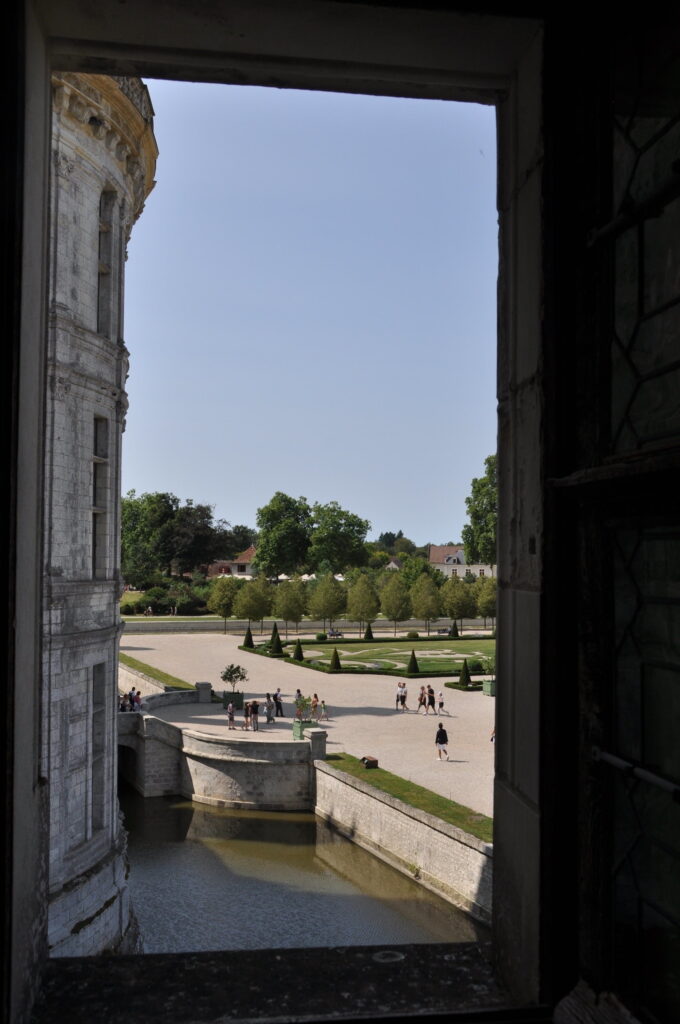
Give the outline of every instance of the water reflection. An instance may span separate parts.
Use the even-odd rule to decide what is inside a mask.
[[[311,813],[249,812],[213,808],[176,798],[143,799],[131,790],[121,788],[120,800],[129,834],[130,888],[147,953],[229,949],[474,941],[488,939],[488,930],[328,828]]]

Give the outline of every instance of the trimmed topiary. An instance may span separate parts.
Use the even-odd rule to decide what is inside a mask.
[[[407,674],[415,674],[419,673],[419,667],[417,659],[414,650],[412,649],[407,669]]]
[[[327,640],[327,635],[325,632],[321,632],[316,634],[316,640],[319,641],[323,641]]]
[[[407,640],[408,639],[418,639],[420,634],[416,631],[409,631],[406,635]]]
[[[300,639],[298,638],[294,649],[293,656],[293,660],[299,661],[303,661],[303,651]]]
[[[467,659],[464,659],[463,664],[461,668],[459,679],[459,684],[462,686],[468,686],[472,685],[472,681],[468,665]]]
[[[456,621],[453,619],[449,634],[452,638],[459,638],[459,633]]]
[[[272,649],[275,644],[276,640],[279,636],[277,624],[276,620],[273,624],[271,635],[269,642],[272,647]]]
[[[272,637],[268,646],[270,655],[275,656],[280,656],[284,654],[283,648],[279,634],[277,632]]]
[[[363,640],[367,641],[372,641],[374,638],[370,622],[369,622],[366,627]]]
[[[337,648],[334,648],[333,653],[331,657],[330,664],[330,672],[338,672],[342,670],[341,664],[337,650]]]
[[[250,626],[248,626],[245,634],[244,641],[242,647],[254,649],[254,644]]]

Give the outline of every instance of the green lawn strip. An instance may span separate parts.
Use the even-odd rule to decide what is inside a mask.
[[[402,801],[412,807],[430,814],[485,842],[491,843],[493,839],[493,820],[488,817],[380,768],[367,770],[359,759],[345,753],[328,755],[326,760],[335,768],[361,780],[365,783]]]
[[[119,659],[121,663],[130,668],[138,671],[152,678],[165,685],[180,689],[194,689],[193,685],[127,655],[119,651]]]

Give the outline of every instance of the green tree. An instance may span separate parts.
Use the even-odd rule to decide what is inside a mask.
[[[169,576],[172,559],[172,549],[167,543],[168,531],[163,529],[173,520],[179,501],[174,495],[166,493],[146,493],[138,496],[132,489],[121,499],[121,566],[124,581],[138,589],[146,589],[155,584],[154,575],[165,573]]]
[[[411,603],[408,590],[398,572],[391,572],[381,592],[380,598],[381,602],[381,609],[386,618],[394,622],[394,632],[396,636],[397,622],[407,620],[411,614]]]
[[[394,545],[394,553],[398,556],[409,555],[415,553],[416,549],[415,543],[409,538],[402,535],[396,538]]]
[[[254,563],[259,571],[270,577],[275,577],[282,573],[290,574],[306,561],[312,530],[312,513],[306,498],[302,497],[295,499],[278,490],[268,504],[257,510],[258,542]]]
[[[464,659],[461,669],[459,677],[459,684],[462,686],[472,686],[472,681],[468,665],[467,659]]]
[[[309,599],[309,613],[312,618],[322,619],[325,631],[326,619],[330,620],[328,625],[332,627],[332,621],[344,610],[346,603],[346,592],[339,582],[329,573],[317,583],[312,592]]]
[[[430,577],[438,587],[443,585],[445,578],[441,572],[421,557],[417,555],[408,555],[400,559],[401,563],[400,575],[406,586],[410,590],[419,578],[424,575]]]
[[[261,620],[270,612],[272,599],[271,586],[263,576],[254,581],[246,583],[237,593],[233,608],[234,613],[237,618],[246,618],[249,624],[254,620]]]
[[[497,612],[497,582],[495,577],[486,577],[481,580],[477,593],[477,615],[483,618],[486,626],[487,617],[495,620]]]
[[[361,574],[349,588],[347,599],[347,615],[349,619],[359,623],[359,633],[363,623],[369,623],[376,618],[380,607],[380,600],[377,593],[368,576]]]
[[[164,492],[147,493],[137,496],[135,491],[130,491],[121,501],[121,564],[125,581],[135,586],[147,586],[155,573],[182,575],[212,561],[219,555],[228,526],[223,520],[215,521],[213,517],[213,507],[188,501],[183,505],[175,495]]]
[[[439,589],[432,578],[427,574],[420,574],[410,591],[411,602],[414,616],[425,621],[428,635],[430,628],[430,622],[436,620],[441,610],[441,605]]]
[[[315,503],[312,509],[313,528],[308,556],[311,566],[318,568],[325,562],[333,573],[339,572],[347,567],[365,565],[367,558],[364,542],[371,523],[344,509],[335,500],[325,504]]]
[[[286,581],[277,585],[275,590],[273,610],[275,615],[284,620],[287,638],[289,620],[294,622],[297,628],[304,614],[306,606],[306,600],[305,585],[298,581]]]
[[[462,538],[465,549],[465,557],[467,564],[481,563],[495,566],[497,558],[497,512],[498,498],[497,475],[497,458],[495,454],[485,458],[485,473],[483,477],[473,479],[471,483],[471,494],[465,499],[469,522],[462,529]]]
[[[224,632],[226,633],[226,620],[232,613],[236,596],[243,583],[233,577],[220,577],[213,582],[207,602],[208,609],[224,618]]]
[[[378,538],[378,546],[390,554],[394,554],[394,546],[397,539],[403,536],[403,532],[401,530],[397,533],[389,531],[381,533]]]
[[[228,529],[225,534],[223,546],[218,557],[234,559],[257,542],[257,531],[245,525],[239,524]]]
[[[168,542],[172,549],[172,557],[171,564],[174,572],[180,575],[203,565],[207,565],[218,557],[223,545],[228,526],[223,520],[215,521],[213,517],[213,506],[205,504],[195,504],[191,499],[183,505],[179,505],[171,522],[165,528],[168,532]]]
[[[382,569],[388,564],[392,556],[386,551],[379,549],[368,549],[368,559],[367,563],[370,569]]]
[[[442,606],[450,617],[460,621],[460,628],[462,633],[462,618],[473,618],[476,613],[476,601],[474,587],[457,577],[450,577],[443,586],[440,591]]]

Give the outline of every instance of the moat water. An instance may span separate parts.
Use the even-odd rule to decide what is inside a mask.
[[[336,833],[310,813],[275,813],[218,809],[177,798],[142,799],[132,789],[121,787],[120,801],[129,835],[130,887],[146,953],[414,943],[487,941],[490,932],[460,911]]]

